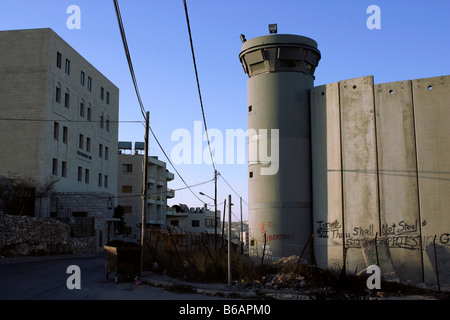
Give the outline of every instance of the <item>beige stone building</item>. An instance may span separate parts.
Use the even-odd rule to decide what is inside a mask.
[[[184,204],[172,206],[171,211],[167,215],[167,226],[175,232],[178,233],[190,233],[194,234],[207,233],[213,235],[216,231],[214,220],[214,210],[209,210],[206,205],[203,207],[189,207]],[[217,234],[221,234],[222,227],[220,220],[220,209],[217,212]]]
[[[140,240],[140,225],[142,221],[142,194],[143,180],[144,144],[141,142],[135,142],[134,153],[132,147],[132,142],[119,142],[118,163],[118,204],[124,209],[124,220],[126,224],[127,234],[133,239]],[[167,199],[172,199],[175,195],[175,191],[168,187],[168,182],[174,180],[174,174],[170,172],[166,169],[166,163],[160,160],[155,156],[150,156],[148,164],[148,173],[147,192],[148,196],[147,203],[147,226],[165,231],[166,229],[166,218],[173,210],[167,206]]]
[[[92,225],[91,232],[97,236],[99,248],[108,238],[107,220],[113,215],[115,197],[117,190],[117,157],[119,89],[101,73],[52,30],[42,29],[0,31],[0,142],[2,149],[0,156],[0,176],[8,176],[14,174],[33,178],[37,183],[52,179],[58,179],[51,198],[39,202],[39,210],[35,210],[36,216],[52,216],[71,220],[89,217]]]

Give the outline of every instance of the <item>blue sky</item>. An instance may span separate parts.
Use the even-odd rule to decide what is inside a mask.
[[[278,23],[278,33],[298,34],[316,39],[322,58],[316,71],[315,85],[369,75],[373,75],[376,83],[423,78],[450,74],[450,0],[420,1],[416,0],[372,1],[358,0],[337,1],[263,0],[187,0],[191,27],[206,119],[209,129],[218,129],[225,134],[226,129],[247,129],[246,77],[238,59],[241,46],[240,33],[245,34],[247,39],[268,34],[268,23]],[[119,0],[122,17],[137,80],[144,105],[151,114],[150,124],[168,156],[179,141],[171,141],[171,133],[178,129],[185,129],[193,133],[195,121],[201,121],[202,117],[182,0]],[[116,85],[120,90],[120,107],[119,120],[143,120],[135,93],[125,56],[112,0],[39,0],[2,0],[0,8],[0,30],[50,27]],[[223,179],[218,179],[218,198],[220,203],[231,194],[235,205],[233,212],[239,217],[238,193],[247,202],[247,165],[235,164],[217,164],[218,170],[235,191],[230,189]],[[214,178],[212,165],[205,163],[175,165],[188,184],[192,185]],[[144,127],[140,124],[121,123],[119,127],[119,141],[143,141]],[[369,30],[365,24],[370,15],[366,11],[370,5],[378,5],[381,11],[381,29]],[[66,23],[70,15],[66,11],[71,4],[81,8],[81,29],[68,29]],[[180,190],[169,204],[186,203],[191,206],[203,205],[189,190]],[[191,189],[196,193],[201,192],[214,197],[214,184],[211,182]],[[152,137],[150,154],[168,161]],[[185,187],[178,175],[169,187],[176,189]],[[247,219],[247,206],[243,204],[243,217]],[[212,204],[210,199],[203,197],[205,202]],[[168,162],[168,169],[175,172]],[[207,143],[203,142],[203,149],[207,148]]]

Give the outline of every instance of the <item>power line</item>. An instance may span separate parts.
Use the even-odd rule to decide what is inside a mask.
[[[211,179],[206,181],[193,185],[188,186],[192,188],[193,187],[199,186],[213,181],[214,181],[214,179]],[[175,191],[183,190],[184,189],[189,188],[187,187],[182,187],[184,188],[172,189]]]
[[[153,131],[151,127],[149,125],[149,128],[155,140],[159,146],[166,158],[169,162],[172,167],[176,172],[180,178],[186,186],[191,192],[199,201],[203,202],[192,190],[188,185],[181,175],[172,163],[170,159],[167,155]]]
[[[190,188],[199,186],[213,181],[213,179],[211,179],[202,182],[185,187],[180,188],[176,189],[168,189],[165,191],[159,191],[148,194],[150,195],[157,195],[161,194],[166,193],[183,190],[187,188]],[[93,194],[88,194],[96,198],[100,199],[117,198],[133,198],[142,197],[142,194],[135,194],[116,196],[105,196]],[[72,197],[70,196],[76,197],[79,195],[70,193],[69,194],[65,194],[62,196],[68,197]]]
[[[176,189],[168,189],[165,191],[159,191],[148,194],[151,196],[154,195],[158,195],[166,193],[174,192],[182,190],[199,186],[213,181],[213,179],[211,179],[209,180],[195,184],[189,186]],[[117,196],[114,198],[127,198],[142,197],[142,194],[130,194],[132,195],[127,195]]]
[[[12,118],[0,117],[0,121],[18,121],[39,122],[67,122],[80,123],[87,122],[87,123],[91,122],[95,123],[96,122],[103,122],[100,120],[79,120],[59,119],[47,119],[27,118]],[[143,123],[142,120],[109,120],[110,123]]]
[[[225,182],[240,199],[241,197],[231,186],[219,171],[219,174]],[[243,199],[242,200],[248,207],[248,203]]]
[[[119,7],[117,0],[113,0],[118,21],[125,52],[127,59],[131,75],[135,89],[136,93],[140,106],[142,115],[146,118],[146,112],[141,99],[138,88],[132,64],[124,29]],[[149,124],[149,128],[155,140],[164,154],[166,158],[169,162],[180,178],[186,186],[196,198],[200,201],[202,201],[190,188],[189,186],[175,167],[172,163],[170,159],[167,155],[164,149],[157,138],[150,125]],[[209,145],[209,139],[208,142]]]
[[[117,17],[122,40],[130,71],[133,82],[140,107],[143,117],[146,118],[145,112],[146,113],[139,91],[134,71],[128,46],[121,16],[120,11],[119,5],[117,0],[113,0]]]
[[[194,50],[192,37],[189,19],[187,5],[186,0],[183,0],[185,12],[188,31],[191,49],[192,56],[196,79],[198,91],[201,108],[203,119],[206,135],[212,164],[215,171],[216,171],[211,149],[209,136],[208,133],[205,114],[202,99],[200,86],[197,68],[196,63]]]

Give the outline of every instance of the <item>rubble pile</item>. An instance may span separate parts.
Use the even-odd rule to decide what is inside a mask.
[[[260,293],[265,292],[265,296],[275,299],[292,299],[296,300],[303,299],[319,299],[358,300],[373,299],[397,296],[412,295],[431,295],[427,290],[401,283],[395,278],[383,277],[382,290],[368,290],[366,282],[367,278],[365,272],[358,275],[347,275],[344,277],[338,273],[320,269],[314,266],[299,261],[299,256],[289,256],[281,259],[272,263],[276,267],[275,272],[264,275],[261,280],[252,281],[244,286],[248,291],[249,288]]]
[[[45,255],[75,253],[83,253],[92,252],[92,246],[95,251],[95,237],[92,239],[78,239],[70,237],[70,226],[53,218],[41,218],[0,214],[0,256],[7,257],[14,257],[34,255]]]

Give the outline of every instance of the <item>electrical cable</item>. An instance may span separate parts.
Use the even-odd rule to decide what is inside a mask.
[[[100,120],[79,120],[59,119],[43,119],[23,118],[10,118],[0,117],[0,121],[19,121],[40,122],[71,122],[75,123],[86,122],[103,122]],[[109,120],[110,123],[141,123],[142,125],[143,121],[141,120]]]
[[[167,155],[153,131],[151,127],[149,127],[150,130],[154,138],[157,143],[168,161],[172,167],[176,172],[180,178],[186,186],[197,199],[203,203],[203,201],[194,193],[181,175],[175,167],[168,156]]]
[[[227,181],[219,171],[218,175],[219,174],[225,182],[236,195],[240,198],[243,198],[235,191]],[[248,207],[248,203],[243,199],[242,199],[243,203],[245,203]]]
[[[123,44],[131,75],[134,86],[139,103],[142,115],[143,115],[144,119],[146,118],[145,112],[146,113],[139,91],[134,71],[128,46],[122,19],[121,17],[119,5],[117,0],[113,0],[118,21],[120,31]]]
[[[205,130],[206,135],[212,164],[215,171],[216,171],[216,169],[213,158],[211,148],[210,141],[207,128],[206,119],[203,104],[201,93],[200,85],[197,68],[194,50],[192,37],[190,25],[187,5],[186,0],[183,0],[184,6],[187,25],[190,43],[193,62],[195,73],[200,103],[203,119]]]
[[[146,116],[146,112],[141,99],[134,71],[132,64],[128,46],[121,16],[120,11],[119,5],[117,0],[113,0],[118,21],[123,44],[129,67],[136,93],[140,106],[141,112],[145,120]],[[166,158],[169,162],[180,178],[186,186],[196,198],[200,201],[202,201],[190,188],[189,186],[181,175],[172,163],[170,159],[167,155],[165,151],[157,138],[150,125],[149,124],[149,128],[155,140],[164,154]],[[209,138],[208,143],[209,145]],[[212,152],[211,155],[212,158]]]

